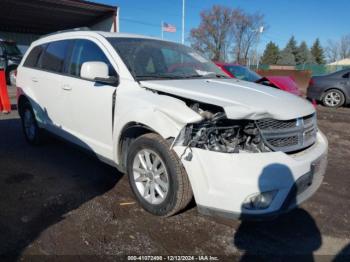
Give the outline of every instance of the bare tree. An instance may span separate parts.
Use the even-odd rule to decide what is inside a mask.
[[[246,63],[251,50],[257,43],[259,39],[260,29],[264,24],[264,16],[258,13],[250,15],[239,9],[233,9],[226,7],[215,5],[209,10],[203,11],[201,14],[201,22],[198,28],[192,29],[190,39],[192,47],[205,54],[211,59],[216,60],[225,60],[228,56],[233,51],[234,58],[237,62]]]
[[[350,56],[350,34],[343,36],[340,41],[339,46],[339,53],[340,59],[349,58]]]
[[[350,58],[350,34],[344,36],[338,41],[328,40],[326,51],[327,58],[329,62],[333,62],[339,60],[337,59],[341,59]]]
[[[260,28],[265,26],[264,20],[264,16],[258,13],[251,15],[246,13],[240,9],[236,9],[233,13],[233,27],[234,43],[235,43],[233,51],[235,59],[238,63],[246,64],[247,62],[249,53],[252,47],[257,44],[259,40]]]
[[[208,56],[208,58],[218,61],[226,59],[227,51],[231,43],[230,39],[232,30],[233,16],[233,9],[216,5],[210,10],[206,10],[201,13],[201,22],[198,28],[192,29],[190,39],[192,47]]]
[[[332,40],[328,40],[326,50],[325,48],[326,52],[327,59],[329,62],[333,62],[339,59],[339,49],[340,51],[339,43]]]

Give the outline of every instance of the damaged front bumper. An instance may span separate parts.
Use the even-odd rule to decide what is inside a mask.
[[[313,195],[321,184],[326,170],[328,143],[326,137],[318,131],[315,144],[308,148],[295,154],[288,154],[281,152],[247,153],[222,153],[196,148],[188,148],[176,145],[173,149],[181,159],[189,177],[196,202],[201,213],[222,216],[230,218],[262,218],[268,216],[274,216],[292,209]],[[255,208],[246,208],[250,197],[263,192],[275,192],[268,205]]]

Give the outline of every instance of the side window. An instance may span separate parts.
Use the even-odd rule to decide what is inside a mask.
[[[44,49],[44,46],[40,45],[33,48],[27,57],[23,65],[26,67],[36,67],[38,61],[41,54]]]
[[[107,64],[109,68],[109,75],[115,77],[116,73],[113,67],[104,53],[96,44],[91,41],[87,40],[76,40],[73,48],[69,64],[68,65],[68,74],[75,76],[80,77],[80,71],[83,63],[88,62],[98,61],[99,62],[103,62]]]
[[[246,80],[247,79],[246,74],[246,70],[243,68],[236,66],[238,67],[234,66],[224,66],[226,70],[227,70],[235,76],[235,78],[242,80]]]
[[[66,55],[68,50],[69,41],[55,41],[57,42],[52,42],[48,44],[48,46],[40,58],[39,65],[40,68],[50,71],[57,72],[62,72]]]

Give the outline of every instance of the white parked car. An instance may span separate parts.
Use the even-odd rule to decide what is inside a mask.
[[[166,216],[172,215],[183,209],[194,196],[200,213],[243,218],[275,215],[288,211],[310,197],[321,185],[327,162],[327,140],[317,127],[315,108],[310,103],[301,98],[273,88],[226,77],[214,64],[186,46],[143,36],[89,31],[76,31],[50,35],[35,41],[27,51],[18,69],[17,83],[18,91],[18,107],[27,141],[32,144],[39,144],[44,129],[90,151],[102,160],[128,175],[131,187],[138,201],[143,208],[155,215]]]

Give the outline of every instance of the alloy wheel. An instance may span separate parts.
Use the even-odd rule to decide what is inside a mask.
[[[341,102],[341,96],[338,92],[334,91],[327,93],[324,99],[325,103],[327,106],[334,107],[338,106]]]
[[[151,150],[147,149],[141,149],[136,155],[133,162],[133,177],[137,188],[141,196],[148,202],[152,204],[161,204],[165,200],[168,193],[169,187],[169,176],[164,163],[160,156],[155,152]]]

